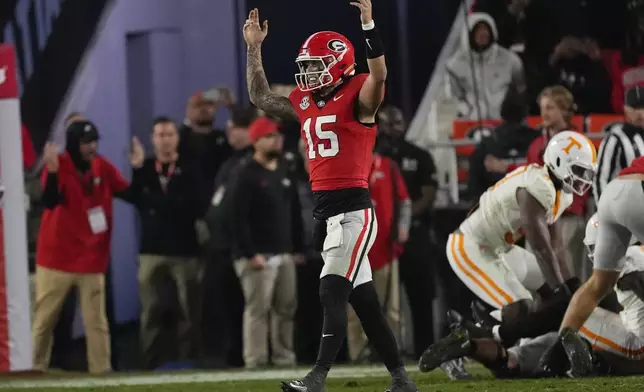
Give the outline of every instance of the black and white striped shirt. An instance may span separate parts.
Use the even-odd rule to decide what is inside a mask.
[[[595,200],[597,203],[603,190],[606,186],[621,170],[629,165],[636,158],[644,155],[644,129],[632,125],[627,123],[615,123],[608,126],[605,130],[606,134],[600,146],[598,160],[598,171],[594,181],[593,191]]]

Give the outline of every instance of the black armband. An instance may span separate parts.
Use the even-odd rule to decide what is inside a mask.
[[[384,47],[379,33],[373,22],[367,25],[363,25],[363,32],[364,32],[367,49],[367,58],[372,59],[377,58],[384,55]],[[370,27],[372,28],[365,29],[365,27]]]

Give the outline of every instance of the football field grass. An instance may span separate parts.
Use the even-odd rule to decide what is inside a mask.
[[[280,380],[296,378],[306,373],[306,369],[290,369],[286,370],[213,372],[187,372],[132,374],[120,373],[102,377],[89,377],[59,373],[29,378],[0,379],[0,390],[59,392],[92,391],[121,392],[280,392],[279,384]],[[452,392],[476,392],[569,391],[580,392],[603,391],[644,391],[644,377],[582,379],[516,380],[494,380],[487,371],[476,365],[469,365],[468,369],[474,374],[475,379],[471,381],[451,381],[439,371],[426,374],[419,373],[410,366],[410,373],[417,383],[419,391]],[[336,367],[331,373],[328,385],[328,392],[382,392],[389,386],[389,380],[383,367],[347,367]]]

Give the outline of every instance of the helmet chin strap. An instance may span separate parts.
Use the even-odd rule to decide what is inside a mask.
[[[562,189],[564,184],[562,180],[559,179],[549,167],[547,167],[549,176],[552,181],[554,186],[555,186],[555,189]]]

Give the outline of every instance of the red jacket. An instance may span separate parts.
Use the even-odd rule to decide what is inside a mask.
[[[396,163],[389,158],[375,154],[371,170],[370,179],[370,192],[378,225],[378,229],[375,241],[369,252],[369,258],[372,270],[377,270],[392,262],[394,258],[394,242],[392,238],[392,230],[398,225],[398,221],[394,222],[396,216],[395,211],[396,206],[399,206],[401,201],[409,200],[409,195],[403,178]]]
[[[105,273],[108,265],[113,212],[113,198],[115,193],[125,191],[129,186],[115,167],[105,159],[99,156],[93,160],[89,174],[83,177],[77,170],[68,154],[64,153],[59,156],[58,185],[62,198],[61,202],[52,209],[45,209],[42,216],[37,246],[36,262],[38,266],[73,273]],[[104,214],[107,230],[94,234],[90,225],[89,215],[92,210],[95,215],[100,211]],[[42,177],[42,184],[44,189],[48,173],[45,167]],[[91,194],[86,188],[91,187]]]
[[[31,168],[36,162],[37,158],[29,132],[27,128],[23,124],[21,127],[22,155],[23,155],[23,165],[25,169]]]
[[[543,158],[543,152],[547,144],[549,139],[546,135],[542,135],[533,141],[528,150],[526,158],[528,164],[537,164],[543,166],[544,163]],[[586,204],[589,193],[587,192],[583,197],[576,194],[573,195],[573,201],[571,205],[563,214],[572,214],[580,216],[585,216],[586,212]]]
[[[615,50],[603,51],[604,62],[611,80],[612,86],[612,102],[613,110],[617,113],[623,113],[624,100],[625,92],[631,87],[637,85],[644,86],[644,54],[640,54],[635,65],[627,65],[623,64],[621,51]]]

